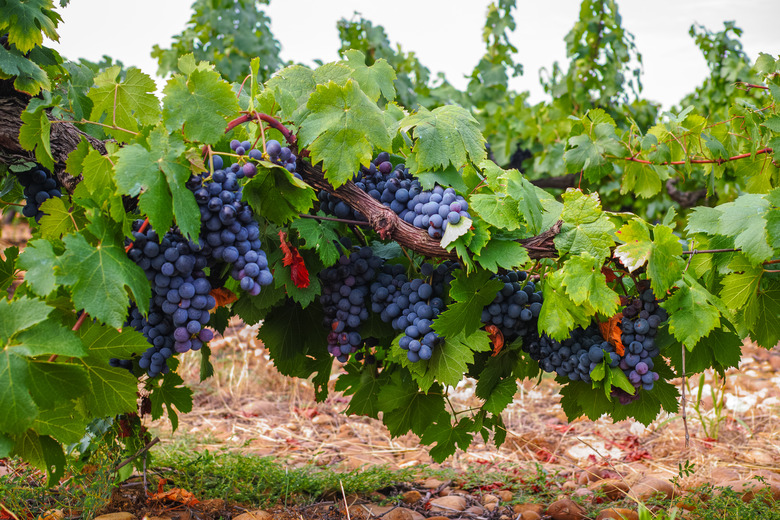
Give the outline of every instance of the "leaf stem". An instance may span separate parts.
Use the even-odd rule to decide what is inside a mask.
[[[767,147],[755,152],[756,154],[748,153],[732,156],[727,158],[709,159],[708,158],[684,160],[680,161],[667,161],[659,163],[647,160],[639,159],[632,156],[623,158],[611,155],[604,155],[608,158],[640,163],[641,164],[662,166],[660,165],[684,165],[689,163],[696,164],[720,164],[750,157],[754,155],[773,153],[773,149],[768,147]]]
[[[111,125],[92,121],[88,120],[82,118],[82,119],[77,121],[55,120],[49,121],[52,123],[80,124],[91,124],[103,127],[125,132],[138,137],[139,133],[120,127],[115,124]]]
[[[10,202],[0,201],[0,205],[1,204],[8,206],[12,206],[25,207],[25,204],[15,203]]]

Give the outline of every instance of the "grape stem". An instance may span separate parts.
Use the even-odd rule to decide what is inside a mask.
[[[636,156],[624,157],[619,157],[611,155],[605,155],[605,157],[612,159],[617,159],[649,165],[675,165],[696,164],[720,164],[750,157],[754,155],[773,153],[773,149],[768,147],[767,147],[755,152],[755,154],[747,153],[733,156],[726,158],[710,159],[706,158],[677,161],[654,162],[649,160],[637,159]]]
[[[225,134],[239,125],[256,119],[267,123],[273,128],[279,131],[284,136],[288,143],[295,145],[297,141],[297,137],[280,122],[272,116],[262,113],[255,112],[253,113],[246,113],[239,117],[229,122],[225,132]]]
[[[143,233],[147,228],[149,225],[149,221],[147,216],[144,221],[141,225],[138,231],[139,233]],[[130,242],[125,248],[125,252],[127,253],[132,249],[134,242]]]

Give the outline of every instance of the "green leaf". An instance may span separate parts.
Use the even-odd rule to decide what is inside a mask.
[[[169,79],[163,91],[163,119],[166,129],[172,131],[182,128],[186,139],[207,144],[214,144],[221,139],[227,126],[227,120],[239,114],[240,107],[229,83],[222,79],[219,73],[213,70],[196,69],[186,76],[178,74]]]
[[[629,162],[625,165],[623,174],[621,178],[621,194],[634,193],[644,198],[649,198],[655,195],[661,191],[662,187],[661,179],[656,169],[656,167],[636,162]]]
[[[47,320],[32,326],[27,330],[17,334],[8,346],[8,350],[17,354],[30,357],[45,355],[58,355],[70,357],[83,357],[87,355],[87,351],[78,337],[68,328],[53,320]]]
[[[492,302],[497,292],[504,285],[498,279],[491,279],[491,273],[484,271],[469,276],[463,271],[456,271],[454,280],[450,284],[450,297],[454,300],[443,313],[433,320],[432,328],[442,337],[470,336],[482,326],[481,315],[483,308]]]
[[[602,261],[586,253],[582,253],[578,256],[572,257],[566,261],[562,270],[564,272],[563,284],[570,299],[575,303],[579,305],[587,304],[591,306],[598,312],[606,316],[613,316],[617,311],[620,300],[618,295],[606,285],[606,276],[601,272]]]
[[[76,232],[83,223],[82,215],[75,208],[72,214],[62,198],[56,197],[52,197],[43,202],[40,207],[41,211],[45,213],[40,222],[41,226],[41,234],[42,238],[51,238],[58,239],[65,235]]]
[[[35,299],[30,299],[25,296],[9,302],[5,299],[0,299],[0,345],[5,344],[17,333],[45,320],[54,308],[47,306],[45,302]]]
[[[137,132],[140,125],[150,125],[156,123],[159,119],[160,109],[158,100],[154,93],[157,89],[155,82],[147,75],[134,67],[127,68],[124,82],[120,78],[121,66],[114,65],[95,77],[95,87],[89,91],[88,96],[94,104],[90,117],[91,121],[101,121],[108,125],[113,125],[120,129],[104,128],[107,134],[120,139],[127,139],[129,134],[125,131]]]
[[[597,193],[586,195],[580,191],[569,188],[563,196],[564,205],[561,217],[563,221],[561,232],[554,238],[554,242],[561,255],[568,253],[575,255],[586,252],[597,258],[602,259],[610,255],[610,249],[615,243],[612,237],[615,227],[601,208],[601,204]]]
[[[703,206],[692,208],[686,228],[687,233],[705,233],[709,235],[714,235],[718,233],[719,222],[721,214],[720,210],[716,208],[711,208]]]
[[[0,291],[6,291],[15,280],[19,269],[16,267],[17,259],[19,255],[19,247],[14,246],[3,249],[2,253],[6,259],[0,258]],[[30,242],[28,242],[28,249],[30,246]]]
[[[48,38],[59,42],[59,37],[56,31],[57,23],[63,19],[53,8],[53,0],[4,0],[0,16],[0,33],[8,33],[8,42],[15,45],[17,49],[23,53],[31,51],[34,47],[42,45],[44,33]]]
[[[28,380],[27,359],[3,349],[0,353],[0,386],[3,390],[0,394],[0,431],[11,433],[22,433],[32,424],[38,414],[38,409],[29,393]]]
[[[769,202],[763,195],[751,194],[743,194],[733,202],[720,205],[717,209],[721,212],[719,227],[719,232],[725,235],[734,237],[735,248],[740,248],[755,265],[773,257],[773,248],[769,245],[766,226],[767,222],[765,216],[769,206]]]
[[[29,429],[24,435],[16,439],[14,450],[14,455],[19,457],[48,474],[47,487],[52,487],[64,476],[65,462],[66,462],[62,447],[60,444],[48,436],[41,436]]]
[[[568,297],[564,288],[564,278],[565,274],[563,270],[558,270],[549,274],[545,280],[543,288],[544,304],[540,312],[538,324],[540,331],[544,331],[552,338],[561,341],[569,337],[569,332],[578,326],[587,327],[591,321],[590,317],[592,313],[589,306],[577,305]]]
[[[475,258],[484,269],[491,272],[498,272],[499,267],[504,269],[513,270],[526,264],[530,259],[528,252],[522,245],[514,241],[492,239],[487,244]]]
[[[487,412],[497,415],[503,412],[504,409],[514,400],[514,396],[517,391],[517,382],[512,378],[507,378],[500,381],[492,390],[485,401],[482,407]]]
[[[445,105],[430,111],[422,106],[417,112],[402,119],[399,124],[400,131],[407,132],[414,127],[413,136],[415,140],[411,155],[408,161],[411,173],[415,175],[422,171],[444,169],[451,164],[458,170],[469,161],[478,164],[486,158],[485,139],[480,131],[479,123],[467,110],[456,105]]]
[[[51,266],[56,264],[57,260],[57,256],[53,250],[52,243],[47,240],[40,239],[29,241],[18,262],[18,267],[27,271],[25,279],[36,295],[44,297],[50,294],[56,286],[54,271]]]
[[[187,160],[184,156],[185,146],[180,137],[168,134],[162,126],[157,126],[152,132],[149,139],[150,150],[140,144],[134,144],[123,148],[117,153],[119,159],[116,165],[116,180],[118,188],[122,193],[135,197],[140,194],[139,205],[142,212],[146,214],[152,227],[158,230],[166,230],[170,228],[175,214],[177,224],[185,236],[197,239],[200,228],[200,213],[193,194],[185,185],[190,176],[190,168]]]
[[[632,272],[647,264],[647,269],[651,282],[651,286],[655,294],[663,294],[679,280],[683,273],[684,262],[681,257],[682,251],[682,246],[670,227],[660,224],[653,227],[653,238],[651,239],[647,225],[644,221],[635,218],[624,225],[617,233],[618,240],[624,243],[615,249],[615,255],[628,270]]]
[[[87,376],[91,389],[84,398],[85,404],[90,413],[97,417],[116,415],[137,410],[137,403],[138,379],[126,370],[110,367],[101,357],[89,357],[81,361],[87,372]]]
[[[193,392],[190,388],[186,387],[182,378],[174,372],[165,375],[159,385],[154,385],[150,396],[151,404],[151,412],[153,421],[163,416],[163,405],[167,410],[169,419],[171,422],[172,431],[175,432],[178,427],[178,416],[177,411],[183,413],[189,413],[192,409],[193,402],[192,398]]]
[[[331,81],[326,85],[318,85],[315,92],[311,95],[306,106],[311,111],[301,124],[299,131],[300,144],[310,150],[313,164],[322,162],[326,179],[335,187],[340,186],[352,178],[361,165],[367,166],[371,161],[374,148],[386,150],[391,147],[391,138],[385,125],[382,112],[372,100],[363,92],[355,81],[349,79],[343,87]]]
[[[3,434],[0,434],[0,457],[9,457],[11,454],[13,449],[14,443],[11,439]]]
[[[290,227],[293,230],[297,231],[299,236],[304,240],[304,245],[300,246],[303,249],[312,249],[316,251],[322,261],[323,265],[328,266],[334,265],[339,258],[340,254],[334,242],[338,240],[338,236],[335,231],[338,226],[334,223],[326,221],[318,221],[314,219],[299,218],[293,221]]]
[[[721,291],[720,296],[723,301],[730,309],[737,310],[743,309],[746,307],[752,307],[755,302],[763,273],[763,268],[760,266],[754,266],[742,255],[737,255],[728,266],[733,272],[725,276],[721,282],[723,287]],[[748,323],[747,326],[752,326],[752,323]]]
[[[36,404],[43,409],[49,409],[62,406],[72,400],[80,397],[90,390],[86,383],[86,373],[83,368],[72,364],[50,362],[39,360],[29,360],[28,365],[28,386],[31,394]],[[66,404],[66,408],[72,408],[72,404]]]
[[[771,55],[763,52],[760,52],[758,57],[755,62],[754,67],[757,71],[763,74],[770,74],[776,71],[777,67],[775,58]]]
[[[379,411],[378,396],[381,389],[387,381],[386,372],[376,374],[372,366],[367,365],[363,366],[356,363],[351,363],[345,366],[347,374],[340,375],[336,382],[336,390],[352,396],[345,412],[350,415],[354,414],[377,418]]]
[[[22,147],[27,150],[34,151],[37,162],[46,167],[50,170],[54,170],[54,161],[51,149],[50,137],[51,129],[51,123],[48,118],[44,105],[35,98],[33,98],[25,111],[23,111],[20,117],[23,123],[19,133],[19,142]],[[37,105],[35,109],[32,108]]]
[[[94,246],[87,242],[82,233],[64,237],[66,250],[61,258],[58,278],[61,283],[72,287],[73,301],[78,309],[83,309],[92,317],[108,324],[115,328],[122,328],[127,315],[128,301],[128,287],[140,309],[145,312],[151,295],[149,283],[142,269],[128,258],[121,244],[106,235]]]
[[[506,193],[517,202],[518,208],[530,230],[534,234],[538,234],[543,230],[542,205],[537,194],[537,188],[526,179],[521,173],[513,169],[505,172],[498,181],[506,184]]]
[[[511,231],[520,228],[521,224],[517,210],[517,201],[507,195],[500,193],[493,194],[476,194],[471,196],[469,200],[470,208],[473,212],[477,213],[484,221],[491,225]]]
[[[420,442],[425,445],[437,444],[436,446],[430,449],[429,454],[436,462],[442,462],[455,453],[456,449],[459,448],[464,451],[468,449],[473,438],[472,427],[472,422],[469,418],[465,417],[454,427],[451,423],[451,419],[449,414],[445,412],[439,416],[435,423],[431,424],[422,436]]]
[[[37,96],[43,90],[51,91],[51,83],[49,78],[45,71],[37,64],[26,57],[17,48],[6,49],[5,46],[0,46],[0,78],[5,79],[15,77],[13,85],[15,89],[31,96]]]
[[[769,283],[765,289],[759,291],[757,301],[757,305],[760,310],[752,331],[751,336],[758,344],[766,348],[771,348],[777,344],[780,339],[780,283],[774,280]]]
[[[393,81],[396,79],[396,73],[383,57],[375,61],[370,67],[366,66],[364,53],[351,49],[344,52],[347,59],[347,64],[352,70],[352,76],[359,84],[361,88],[366,95],[375,102],[379,100],[380,94],[388,101],[392,101],[395,97],[396,93]]]
[[[124,328],[121,332],[110,327],[98,324],[89,324],[85,323],[79,331],[83,343],[89,351],[90,357],[102,360],[106,365],[111,358],[128,359],[133,355],[143,353],[150,345],[142,334],[129,327]]]
[[[65,444],[71,444],[79,442],[84,436],[86,432],[87,422],[87,418],[84,416],[72,406],[67,405],[63,405],[56,408],[41,411],[33,424],[32,428],[41,435],[48,435]]]
[[[262,161],[258,166],[257,174],[244,185],[243,194],[244,200],[248,202],[254,211],[274,223],[280,225],[298,219],[299,213],[308,213],[313,206],[317,196],[313,189],[296,178],[283,167]]]
[[[660,304],[669,314],[669,330],[677,340],[681,342],[690,350],[698,343],[701,338],[705,337],[720,324],[720,313],[713,303],[715,297],[697,283],[686,279],[687,283],[682,282],[678,284],[678,289],[664,302]]]
[[[378,396],[379,408],[383,413],[383,421],[393,437],[405,434],[410,431],[421,436],[431,424],[431,418],[439,416],[446,410],[441,388],[437,383],[428,393],[420,392],[407,373],[401,372],[394,372],[391,378],[380,391]]]

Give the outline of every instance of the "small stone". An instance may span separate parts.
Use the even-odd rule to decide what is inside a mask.
[[[596,520],[639,520],[638,514],[634,511],[629,509],[623,508],[609,508],[601,511],[597,516]]]
[[[743,502],[749,502],[753,500],[759,492],[765,489],[769,489],[770,495],[775,501],[780,500],[780,485],[776,482],[761,482],[757,480],[748,480],[746,481],[735,481],[718,484],[717,488],[722,488],[731,487],[737,493],[741,495]],[[719,495],[722,491],[716,488],[715,493]]]
[[[312,424],[319,425],[333,424],[335,421],[335,419],[329,415],[324,414],[320,414],[315,416],[311,420]]]
[[[397,507],[390,510],[382,516],[383,519],[390,520],[413,520],[414,517],[411,510],[401,507]],[[374,514],[375,517],[380,515]]]
[[[535,513],[539,516],[543,515],[544,507],[540,504],[530,503],[526,503],[522,504],[518,504],[513,507],[514,514],[524,514],[527,512],[531,512]]]
[[[273,517],[273,515],[266,511],[262,510],[256,510],[256,511],[244,513],[234,518],[234,520],[271,520]]]
[[[590,490],[586,488],[577,488],[573,493],[574,496],[579,497],[590,497],[594,495],[593,491]]]
[[[502,502],[507,502],[511,501],[514,497],[513,493],[507,490],[501,490],[496,493]]]
[[[444,516],[431,516],[433,517],[428,517],[428,519],[426,520],[452,520],[448,517]]]
[[[441,497],[434,499],[429,502],[431,506],[431,511],[438,512],[449,511],[447,512],[458,511],[462,511],[466,509],[467,505],[466,499],[464,497],[456,495],[448,495],[450,496]]]
[[[44,513],[43,515],[39,517],[39,520],[62,520],[66,517],[62,510],[57,509],[55,510],[51,510]]]
[[[490,494],[486,494],[485,496],[484,494],[481,501],[482,505],[486,505],[492,503],[496,503],[496,505],[499,501],[499,497],[495,495]]]
[[[411,520],[426,520],[424,516],[420,513],[416,511],[412,510],[406,509],[404,510],[408,511],[411,516]]]
[[[128,512],[117,512],[115,513],[109,513],[95,518],[94,520],[134,520],[135,516]]]
[[[575,502],[568,498],[562,498],[551,504],[547,510],[547,514],[554,520],[580,520],[586,518],[585,509]]]
[[[606,479],[594,482],[588,486],[588,489],[594,492],[594,494],[603,493],[608,500],[614,501],[623,498],[628,494],[629,487],[622,479]]]
[[[422,482],[421,486],[427,489],[436,489],[443,485],[445,483],[442,481],[437,479],[431,478],[428,479]]]
[[[573,481],[565,481],[561,487],[561,489],[565,492],[569,492],[573,491],[578,488],[578,484]]]
[[[525,511],[520,517],[521,520],[541,520],[542,517],[537,513],[533,511]]]
[[[479,516],[483,515],[485,511],[485,509],[479,506],[472,506],[468,508],[463,512],[466,513],[471,514]]]
[[[422,495],[419,491],[415,490],[411,490],[404,493],[401,497],[402,501],[407,504],[414,504],[422,499]]]
[[[650,498],[657,495],[665,499],[672,499],[676,493],[674,486],[668,480],[652,476],[647,476],[638,481],[631,489],[631,495],[635,498],[642,502],[646,501]]]
[[[738,471],[732,468],[720,467],[716,467],[711,471],[710,476],[708,480],[712,482],[729,481],[735,481],[741,479]]]

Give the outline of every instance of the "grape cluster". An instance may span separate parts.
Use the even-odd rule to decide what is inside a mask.
[[[225,169],[221,157],[213,156],[215,170],[209,179],[207,172],[193,177],[186,183],[193,192],[200,211],[202,225],[201,234],[206,265],[210,266],[220,261],[232,265],[231,276],[239,282],[242,289],[255,297],[259,294],[262,286],[267,286],[273,282],[266,255],[261,246],[259,226],[254,217],[250,207],[241,201],[242,191],[237,181],[246,175],[242,166],[237,163]]]
[[[347,238],[341,238],[341,245],[345,250],[335,265],[322,270],[319,275],[322,281],[322,293],[320,299],[324,312],[323,324],[330,331],[327,339],[329,352],[341,362],[346,362],[349,354],[356,352],[364,342],[359,330],[361,325],[369,316],[367,305],[370,297],[368,288],[377,271],[383,264],[383,260],[375,255],[369,247],[361,247],[358,251],[350,252],[351,244]]]
[[[511,271],[503,275],[495,276],[505,284],[499,291],[493,301],[483,309],[481,319],[484,324],[497,326],[506,340],[510,342],[520,337],[536,337],[538,317],[542,307],[543,298],[541,291],[537,291],[534,283],[530,280],[523,284],[527,279],[527,273],[520,271]]]
[[[42,166],[38,165],[29,170],[15,173],[20,183],[24,188],[23,192],[26,204],[22,211],[24,216],[30,218],[35,218],[37,223],[44,214],[40,209],[41,204],[49,198],[58,197],[62,196],[59,183],[49,170]]]
[[[210,310],[217,304],[210,294],[211,286],[203,270],[208,264],[201,245],[187,240],[174,227],[160,239],[156,231],[150,227],[144,232],[140,232],[141,220],[134,224],[132,245],[128,252],[128,257],[143,269],[152,286],[149,315],[145,319],[135,306],[130,311],[128,324],[142,333],[152,345],[142,355],[138,365],[152,377],[168,371],[167,360],[176,352],[181,353],[191,350],[199,350],[203,343],[213,338],[212,330],[202,328],[210,321]],[[120,365],[126,360],[117,360],[110,363]]]
[[[653,371],[654,363],[652,359],[660,354],[660,350],[655,343],[655,338],[659,326],[669,317],[664,309],[660,307],[652,290],[648,288],[641,293],[640,298],[634,298],[623,310],[623,318],[621,322],[621,341],[625,349],[625,354],[619,365],[636,389],[651,390],[659,377],[658,373]]]
[[[380,314],[380,318],[385,322],[390,322],[394,330],[403,332],[398,345],[407,352],[407,358],[413,362],[430,359],[434,349],[443,339],[431,328],[432,322],[445,308],[443,298],[445,290],[452,278],[451,271],[459,265],[447,262],[435,268],[428,263],[421,265],[421,274],[426,279],[416,278],[409,280],[402,265],[385,265],[382,272],[377,277],[377,281],[371,285],[372,311]]]
[[[585,329],[578,327],[571,332],[570,337],[561,342],[553,339],[545,334],[529,341],[523,347],[545,372],[555,372],[558,376],[565,377],[573,381],[580,381],[591,382],[590,372],[607,357],[609,366],[614,368],[618,366],[622,358],[615,352],[615,347],[605,340],[596,324],[592,324]]]
[[[269,140],[266,144],[266,150],[269,161],[284,167],[301,180],[301,176],[295,172],[297,165],[297,158],[288,147],[282,147],[278,141],[274,140]],[[239,156],[248,155],[249,158],[259,161],[264,159],[262,150],[257,149],[253,149],[251,141],[240,141],[234,138],[230,144],[230,148]],[[251,162],[246,162],[240,167],[244,176],[251,178],[255,176],[257,172],[257,168],[255,164]]]

